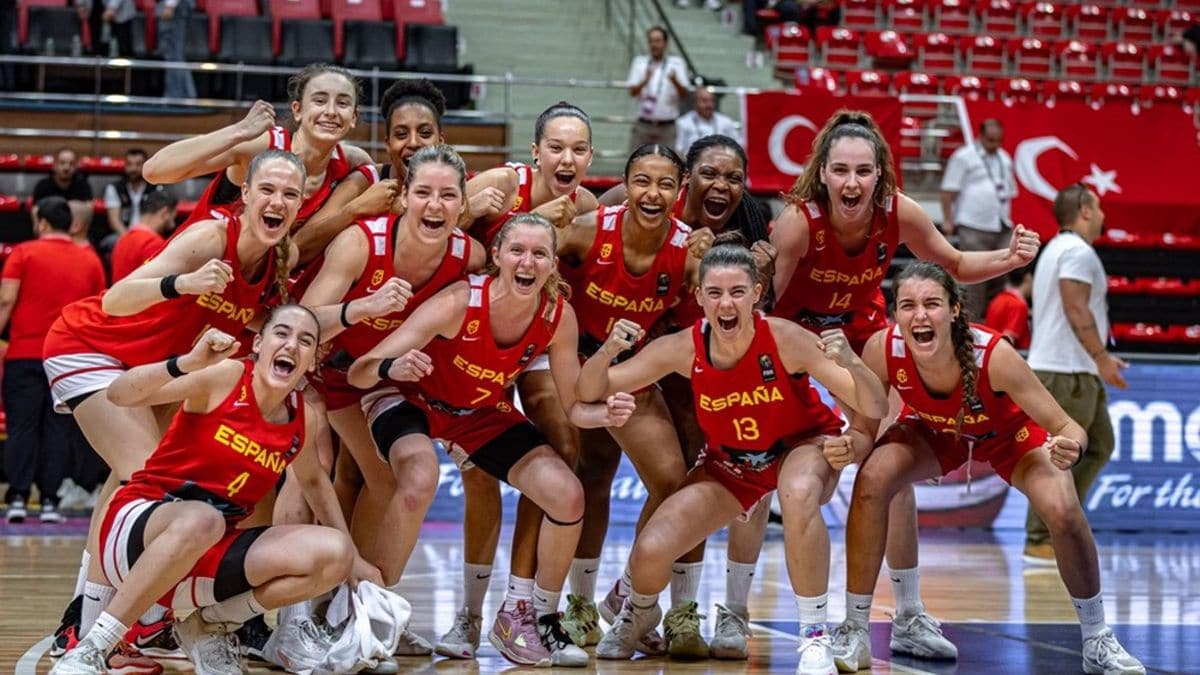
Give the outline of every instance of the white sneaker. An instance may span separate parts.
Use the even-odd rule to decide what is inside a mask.
[[[105,654],[97,645],[88,639],[85,639],[57,660],[49,671],[50,675],[97,675],[108,672]]]
[[[301,618],[290,620],[275,629],[261,650],[264,660],[282,667],[290,672],[297,672],[311,670],[324,661],[325,657],[335,640],[323,623],[316,622],[311,617],[303,616]]]
[[[561,622],[562,626],[577,646],[582,647],[592,646],[598,644],[603,634],[599,624],[600,618],[597,607],[593,601],[589,598],[573,594],[567,594],[567,607]]]
[[[834,662],[839,672],[846,673],[852,673],[871,667],[872,660],[869,631],[867,627],[850,619],[846,619],[832,631],[832,645]]]
[[[28,515],[25,501],[21,499],[17,499],[9,502],[6,512],[6,519],[8,523],[13,524],[23,523]]]
[[[481,636],[481,616],[472,615],[467,607],[462,607],[456,615],[453,627],[439,640],[434,651],[439,655],[457,659],[474,659],[480,644]]]
[[[710,658],[734,660],[744,660],[748,658],[748,639],[751,635],[748,623],[748,617],[738,613],[718,603],[716,622],[713,638],[709,644]]]
[[[428,656],[432,654],[434,650],[433,645],[424,638],[408,629],[405,629],[401,634],[398,646],[394,653],[395,656]]]
[[[950,660],[957,659],[958,654],[957,647],[943,635],[938,621],[925,612],[923,605],[918,613],[907,615],[897,615],[893,618],[890,642],[890,650],[895,653],[905,654],[925,659],[943,659]]]
[[[1089,675],[1144,675],[1146,671],[1142,663],[1130,654],[1122,647],[1111,629],[1106,629],[1099,634],[1088,638],[1083,642],[1083,671]]]
[[[181,652],[190,660],[197,675],[239,675],[244,672],[239,652],[237,639],[233,632],[238,627],[232,624],[216,623],[209,623],[203,620],[200,610],[196,610],[184,621],[175,623],[173,627],[174,636]]]
[[[630,659],[636,651],[641,651],[643,639],[647,633],[656,632],[656,628],[662,617],[661,609],[657,604],[647,609],[635,609],[630,602],[626,601],[621,611],[613,619],[611,628],[602,638],[595,651],[597,658],[608,659]]]
[[[571,638],[561,626],[561,613],[554,613],[541,616],[537,622],[537,631],[542,643],[550,654],[550,667],[586,667],[589,662],[589,657],[586,651],[576,645]]]
[[[799,663],[796,671],[797,675],[837,675],[838,671],[834,661],[832,642],[830,636],[823,633],[812,637],[802,638],[798,649],[799,655]]]

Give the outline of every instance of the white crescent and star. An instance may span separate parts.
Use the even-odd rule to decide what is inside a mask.
[[[1057,136],[1040,136],[1024,140],[1017,145],[1015,150],[1014,169],[1019,182],[1031,192],[1049,201],[1053,201],[1059,191],[1041,175],[1037,167],[1037,162],[1041,155],[1050,150],[1058,150],[1075,160],[1079,159],[1075,151]],[[1103,197],[1110,191],[1121,195],[1121,187],[1116,183],[1117,170],[1105,171],[1093,162],[1090,166],[1090,174],[1082,178],[1082,182],[1089,184],[1095,189],[1098,196]]]

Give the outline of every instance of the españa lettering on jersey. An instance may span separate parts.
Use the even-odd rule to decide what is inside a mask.
[[[703,411],[716,412],[733,407],[751,407],[761,404],[784,401],[783,393],[778,386],[767,387],[762,384],[752,389],[732,392],[715,398],[704,394],[698,395],[698,405]]]

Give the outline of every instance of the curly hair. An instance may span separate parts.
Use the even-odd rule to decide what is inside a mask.
[[[412,104],[419,105],[429,110],[435,119],[437,130],[441,133],[442,125],[442,117],[446,110],[446,101],[445,96],[439,88],[427,79],[415,79],[399,80],[395,82],[386,89],[380,99],[380,109],[384,123],[390,132],[392,114],[400,107]]]

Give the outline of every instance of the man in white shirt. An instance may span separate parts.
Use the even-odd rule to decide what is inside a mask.
[[[1017,191],[1011,156],[1000,147],[1003,141],[1003,128],[998,120],[988,119],[981,122],[978,139],[957,149],[948,160],[941,185],[941,199],[943,214],[942,230],[947,236],[957,233],[959,251],[994,250],[1008,245],[1011,234],[1011,202]],[[989,300],[1003,290],[1003,276],[988,281],[964,287],[966,307],[972,320],[982,320]]]
[[[1129,365],[1108,352],[1107,277],[1092,244],[1102,231],[1104,215],[1097,195],[1080,182],[1058,192],[1053,210],[1061,232],[1043,248],[1034,272],[1033,293],[1033,330],[1028,362],[1051,395],[1087,433],[1089,443],[1073,471],[1075,486],[1081,502],[1111,455],[1116,444],[1107,406],[1106,384],[1124,389],[1127,385],[1120,371]],[[1055,564],[1054,552],[1046,526],[1030,508],[1027,518],[1024,560],[1032,564]]]
[[[657,143],[674,148],[676,137],[676,121],[680,114],[680,99],[689,92],[687,66],[681,57],[666,55],[668,36],[664,27],[654,25],[647,32],[649,54],[634,57],[627,80],[628,92],[638,103],[637,120],[632,127],[629,147],[630,153],[646,143]]]
[[[675,149],[681,158],[686,156],[691,145],[697,140],[705,136],[716,134],[726,135],[744,145],[737,122],[715,110],[717,103],[715,94],[706,87],[701,87],[694,93],[693,109],[677,119]]]

